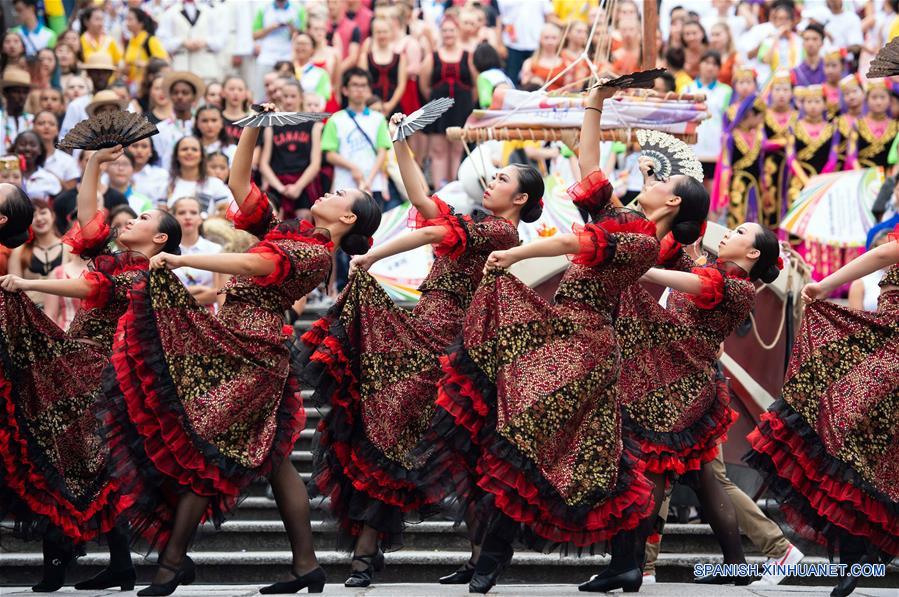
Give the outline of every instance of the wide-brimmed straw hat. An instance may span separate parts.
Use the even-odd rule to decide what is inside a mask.
[[[89,56],[85,62],[78,64],[79,69],[86,70],[104,70],[114,72],[116,68],[110,55],[104,52],[95,52]]]
[[[172,86],[177,82],[181,81],[189,84],[196,90],[196,100],[202,98],[205,91],[206,85],[202,78],[192,72],[184,71],[168,71],[163,78],[163,87],[170,95]]]
[[[15,66],[9,66],[4,70],[0,79],[0,90],[9,87],[21,87],[30,88],[33,86],[30,74],[25,70]]]
[[[127,101],[121,98],[118,93],[112,90],[103,90],[94,94],[92,101],[86,106],[86,112],[89,117],[93,117],[97,109],[103,106],[110,105],[116,105],[120,110],[124,110],[127,105]]]

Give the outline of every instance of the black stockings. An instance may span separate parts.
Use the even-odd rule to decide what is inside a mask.
[[[290,460],[286,457],[269,481],[292,549],[292,571],[301,576],[319,566],[314,551],[312,531],[310,520],[310,505],[305,485]]]
[[[118,527],[115,527],[105,535],[108,545],[110,560],[108,568],[115,571],[120,571],[129,569],[133,567],[129,544],[129,535],[127,531],[123,530]]]
[[[168,542],[159,557],[160,561],[170,566],[177,568],[181,566],[184,557],[204,513],[209,503],[209,498],[189,492],[181,496],[176,509],[173,530]],[[158,584],[167,582],[174,578],[175,572],[162,567],[158,567],[153,583]]]

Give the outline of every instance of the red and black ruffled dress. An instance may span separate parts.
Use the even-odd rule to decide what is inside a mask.
[[[834,546],[843,533],[858,537],[890,556],[899,555],[899,289],[899,266],[892,266],[879,284],[893,289],[881,293],[877,313],[857,311],[821,300],[808,305],[795,343],[781,398],[777,399],[748,438],[752,447],[746,461],[764,475],[789,524],[804,538]]]
[[[440,383],[432,436],[434,443],[424,470],[453,480],[453,497],[463,503],[475,500],[493,504],[494,509],[519,524],[520,538],[533,549],[546,550],[558,546],[587,547],[605,541],[619,532],[635,528],[652,508],[651,483],[642,475],[637,461],[623,448],[617,385],[621,361],[612,318],[621,292],[654,264],[659,251],[654,224],[633,211],[608,211],[606,218],[577,229],[583,247],[562,279],[552,305],[512,275],[494,270],[485,275],[466,313],[462,344],[453,346],[443,359],[444,377]],[[610,197],[609,182],[596,172],[569,191],[573,197]]]
[[[633,439],[648,472],[682,474],[696,470],[716,456],[718,448],[738,414],[730,408],[730,391],[716,364],[719,346],[749,314],[754,303],[755,289],[744,270],[732,264],[718,263],[690,270],[702,278],[702,292],[698,296],[671,290],[667,299],[667,308],[661,307],[656,299],[640,285],[635,285],[623,295],[616,325],[624,365],[620,381],[625,436]]]
[[[274,261],[275,271],[265,277],[234,276],[223,289],[227,299],[217,315],[198,304],[170,270],[155,270],[130,290],[130,307],[121,320],[112,357],[116,380],[108,388],[103,417],[113,476],[122,481],[134,503],[125,511],[133,529],[153,544],[168,542],[179,496],[187,490],[212,499],[204,517],[218,525],[253,480],[271,474],[288,457],[306,421],[297,376],[290,370],[290,331],[285,330],[283,313],[326,279],[330,271],[332,242],[309,222],[275,220],[266,197],[254,186],[235,219],[235,225],[263,239],[248,251]]]
[[[74,253],[91,259],[86,277],[93,291],[83,302],[68,331],[64,332],[23,293],[0,291],[0,478],[0,519],[11,518],[20,534],[27,538],[59,532],[77,543],[93,539],[115,527],[118,499],[118,483],[107,476],[107,450],[98,433],[96,406],[103,393],[103,372],[108,364],[117,323],[127,306],[127,289],[147,266],[147,258],[135,253],[110,253],[107,248],[111,233],[101,212],[83,231],[78,225],[64,238]],[[118,292],[109,292],[114,285]]]
[[[383,548],[397,547],[401,543],[404,517],[409,511],[427,509],[443,496],[436,486],[418,483],[411,453],[424,435],[432,418],[441,371],[439,358],[461,330],[465,311],[482,276],[487,257],[492,251],[508,249],[520,243],[515,226],[506,220],[490,216],[478,220],[454,214],[449,206],[434,196],[441,215],[432,221],[417,217],[414,226],[444,226],[447,234],[435,248],[436,260],[421,287],[422,296],[412,311],[399,308],[370,274],[357,270],[333,307],[302,338],[304,347],[300,362],[305,380],[315,389],[316,402],[331,408],[318,427],[313,492],[330,497],[330,509],[342,529],[342,547],[367,524],[379,531]]]

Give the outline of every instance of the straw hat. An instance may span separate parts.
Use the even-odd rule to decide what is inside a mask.
[[[22,87],[31,88],[32,86],[31,76],[27,71],[15,66],[9,66],[2,72],[2,79],[0,79],[0,89],[11,87]]]
[[[202,98],[204,94],[206,86],[203,80],[197,75],[191,72],[183,71],[169,71],[164,75],[163,82],[163,87],[170,95],[172,86],[177,82],[182,81],[191,85],[196,90],[196,99],[198,100]]]
[[[127,105],[127,101],[121,98],[118,93],[112,90],[103,90],[94,94],[91,103],[87,104],[86,111],[89,117],[93,117],[97,109],[103,106],[110,105],[116,105],[120,110],[124,110]]]
[[[104,52],[96,52],[91,54],[85,62],[77,64],[79,68],[85,70],[104,70],[114,72],[116,68],[110,55]]]

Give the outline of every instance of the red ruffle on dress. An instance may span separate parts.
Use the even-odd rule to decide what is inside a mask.
[[[86,279],[91,283],[93,300],[84,300],[68,331],[64,332],[23,293],[0,291],[0,475],[0,519],[10,516],[20,534],[26,538],[40,536],[53,526],[75,542],[90,540],[110,530],[116,523],[117,501],[129,499],[118,495],[118,483],[107,475],[107,448],[99,439],[96,406],[103,394],[103,372],[108,364],[116,325],[127,306],[127,289],[147,267],[147,258],[133,253],[110,254],[107,249],[110,234],[102,213],[82,230],[78,225],[64,238],[80,256],[92,257]]]
[[[400,546],[405,515],[416,509],[420,514],[443,496],[435,485],[417,484],[411,453],[430,424],[441,372],[439,357],[461,330],[465,311],[480,280],[487,257],[492,251],[511,248],[519,243],[516,227],[506,220],[489,216],[477,221],[453,214],[448,205],[434,197],[441,214],[436,220],[416,219],[413,226],[445,226],[447,233],[443,241],[434,247],[437,257],[421,288],[422,296],[411,312],[396,305],[372,276],[363,270],[355,271],[333,308],[302,337],[305,348],[299,363],[318,403],[331,406],[318,428],[313,491],[330,498],[330,510],[342,529],[340,545],[347,548],[365,524],[379,530],[383,548]]]
[[[788,522],[804,538],[834,546],[842,532],[859,537],[894,558],[899,553],[899,378],[899,289],[881,293],[877,313],[856,311],[824,301],[814,302],[806,308],[802,325],[796,340],[781,397],[763,415],[759,426],[748,436],[752,449],[745,460],[764,475]],[[899,286],[899,266],[892,266],[881,281],[881,286]]]
[[[649,472],[681,474],[696,470],[716,456],[719,444],[738,415],[730,407],[730,393],[716,362],[720,345],[747,317],[754,303],[755,290],[744,270],[729,264],[716,263],[707,267],[691,269],[702,278],[702,294],[695,296],[671,290],[665,309],[638,283],[624,292],[616,325],[624,363],[620,383],[625,434],[639,447],[639,456]]]
[[[608,213],[608,217],[579,231],[582,250],[563,277],[552,306],[512,275],[494,271],[484,277],[466,313],[462,344],[453,347],[443,361],[445,375],[440,384],[430,450],[423,471],[450,479],[454,485],[452,497],[466,504],[485,491],[499,512],[521,524],[521,538],[534,549],[544,550],[563,545],[584,548],[605,541],[618,532],[634,528],[652,509],[651,484],[642,474],[638,464],[622,446],[617,386],[620,362],[613,320],[620,292],[635,281],[655,262],[659,246],[653,225],[635,212]]]
[[[284,333],[283,313],[327,278],[331,265],[331,242],[305,221],[276,221],[264,195],[255,186],[244,204],[250,217],[237,218],[240,225],[263,239],[249,251],[274,261],[275,271],[266,277],[233,276],[225,287],[226,302],[216,315],[197,303],[171,271],[155,270],[142,283],[132,286],[130,307],[121,320],[112,358],[116,383],[109,387],[103,416],[113,475],[123,483],[134,503],[124,511],[134,530],[153,544],[167,542],[179,496],[187,491],[212,498],[204,517],[219,525],[252,480],[271,474],[288,457],[306,421],[297,376],[291,371],[289,338]]]

